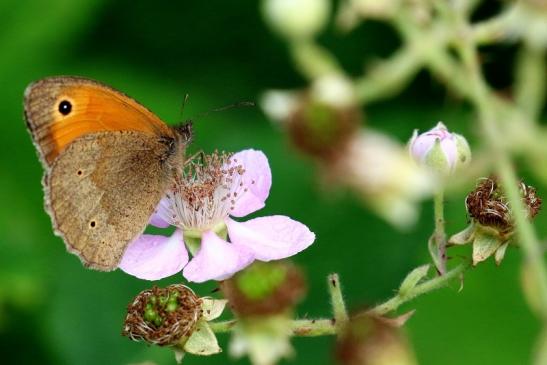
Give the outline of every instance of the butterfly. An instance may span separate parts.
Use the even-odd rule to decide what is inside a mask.
[[[24,93],[24,113],[27,126],[45,171],[42,182],[45,196],[45,208],[51,218],[55,234],[63,239],[69,252],[76,254],[86,267],[109,272],[117,267],[128,244],[142,233],[157,205],[185,160],[185,151],[192,138],[191,122],[172,127],[167,125],[149,110],[128,96],[108,86],[86,78],[67,76],[43,78],[29,85]]]

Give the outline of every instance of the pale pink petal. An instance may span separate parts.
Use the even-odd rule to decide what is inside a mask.
[[[200,283],[210,280],[224,280],[230,277],[237,272],[248,266],[254,259],[250,251],[244,247],[231,244],[220,238],[213,231],[208,231],[202,234],[201,246],[198,252],[183,270],[183,275],[188,281]]]
[[[244,245],[250,249],[256,259],[263,261],[267,261],[281,259],[292,256],[310,246],[315,241],[315,234],[308,229],[304,224],[293,220],[288,217],[278,215],[252,219],[246,222],[237,222],[228,218],[226,221],[228,232],[231,242],[238,245]]]
[[[149,223],[150,224],[159,228],[166,228],[170,226],[169,222],[164,219],[166,215],[170,214],[170,207],[169,200],[164,197],[158,204],[154,212],[150,218]]]
[[[172,275],[181,271],[188,261],[188,254],[183,241],[182,231],[176,230],[172,236],[168,237],[157,235],[153,235],[143,234],[129,245],[125,252],[118,267],[125,272],[138,278],[148,280],[158,280]]]
[[[456,159],[458,154],[456,142],[455,138],[451,135],[449,136],[451,137],[441,140],[441,148],[443,151],[447,159],[449,166],[454,167],[456,163]]]
[[[272,180],[270,167],[267,158],[263,152],[250,149],[238,152],[232,156],[230,165],[241,165],[245,171],[239,178],[235,179],[232,188],[232,193],[236,193],[234,197],[234,206],[229,215],[241,217],[249,214],[263,208],[271,187]]]

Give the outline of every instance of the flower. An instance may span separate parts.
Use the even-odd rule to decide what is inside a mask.
[[[172,275],[182,270],[185,279],[195,282],[227,279],[256,260],[265,261],[283,259],[304,250],[314,242],[315,236],[306,226],[285,216],[276,215],[251,219],[245,222],[238,222],[230,217],[243,217],[264,207],[271,185],[271,173],[266,156],[261,151],[245,150],[235,154],[215,153],[188,160],[184,169],[175,177],[173,185],[159,204],[156,212],[150,219],[151,224],[161,228],[171,225],[177,228],[171,236],[143,234],[129,245],[119,266],[122,270],[141,279],[156,280]],[[187,246],[193,257],[190,261]]]
[[[409,148],[411,156],[419,163],[428,167],[434,171],[443,175],[448,175],[452,173],[457,169],[468,164],[471,158],[471,154],[469,146],[465,138],[458,134],[449,132],[445,125],[440,121],[434,128],[420,135],[416,129],[409,143]]]

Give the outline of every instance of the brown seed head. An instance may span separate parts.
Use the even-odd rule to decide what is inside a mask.
[[[503,233],[511,231],[513,227],[513,221],[511,208],[506,198],[495,177],[490,177],[479,180],[475,190],[468,194],[466,201],[466,205],[468,213],[471,217],[482,225],[497,228]],[[529,219],[534,218],[540,210],[541,204],[541,200],[536,194],[536,189],[521,182],[519,186],[523,202],[527,208],[527,215]]]
[[[202,314],[201,309],[201,299],[194,294],[192,290],[182,285],[178,284],[162,288],[154,287],[141,293],[129,304],[122,334],[135,341],[144,341],[161,346],[172,345],[191,335]]]

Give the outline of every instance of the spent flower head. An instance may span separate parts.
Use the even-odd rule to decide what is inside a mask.
[[[143,291],[129,304],[122,334],[135,341],[142,341],[161,346],[171,346],[175,351],[177,358],[181,358],[184,352],[200,355],[212,355],[221,351],[214,333],[207,322],[219,317],[224,309],[226,300],[216,300],[208,297],[200,298],[189,288],[183,285],[177,284],[162,288],[156,287]]]
[[[480,178],[475,189],[467,195],[465,203],[467,211],[471,219],[471,223],[467,228],[451,237],[448,243],[458,245],[472,243],[473,247],[473,264],[475,265],[493,255],[497,264],[500,264],[505,254],[506,249],[510,243],[515,228],[514,223],[513,211],[496,177]],[[532,219],[538,214],[541,207],[542,199],[537,196],[535,188],[520,181],[519,186],[521,197],[528,219]]]
[[[266,261],[282,259],[298,253],[313,243],[315,236],[306,226],[285,216],[278,215],[255,218],[244,222],[238,222],[230,217],[243,217],[264,207],[271,185],[271,173],[266,156],[261,151],[245,150],[233,155],[217,152],[188,161],[184,171],[176,177],[171,188],[159,204],[156,213],[151,217],[150,224],[163,228],[173,225],[178,229],[170,236],[143,234],[129,245],[120,264],[120,268],[130,274],[143,279],[156,280],[172,275],[182,270],[185,277],[190,281],[225,280],[255,260]],[[194,256],[190,261],[188,251]]]

